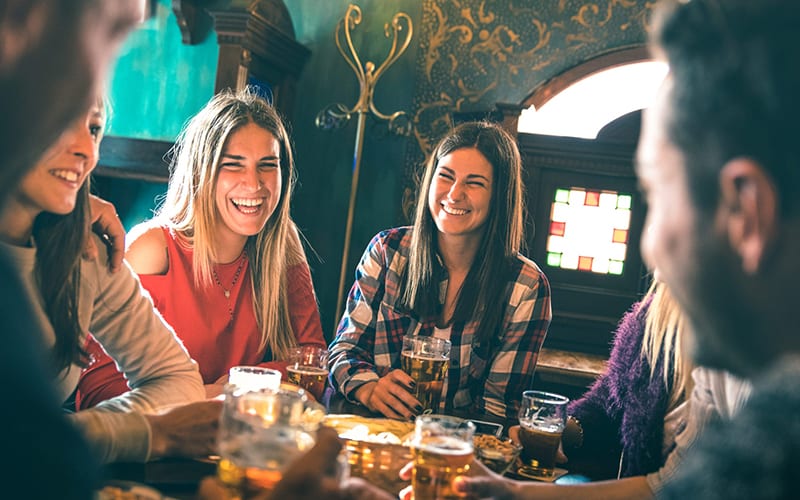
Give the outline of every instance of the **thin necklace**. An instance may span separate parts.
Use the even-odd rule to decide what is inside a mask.
[[[226,299],[230,299],[230,295],[232,290],[238,281],[245,261],[246,261],[246,254],[243,253],[238,266],[233,277],[233,279],[229,289],[225,289],[225,288],[221,283],[215,270],[212,266],[212,274],[215,281],[218,286],[222,289]],[[232,309],[230,314],[233,315]],[[229,305],[229,309],[231,309],[230,304]]]

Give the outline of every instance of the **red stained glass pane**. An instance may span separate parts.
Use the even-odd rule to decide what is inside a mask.
[[[589,191],[586,193],[585,204],[587,206],[599,206],[600,192],[595,192]]]
[[[628,230],[620,229],[614,229],[613,236],[613,242],[616,243],[627,243],[628,234]]]
[[[550,230],[550,234],[552,235],[563,236],[565,232],[565,227],[566,223],[564,222],[551,222]]]
[[[582,271],[591,271],[592,267],[593,257],[589,257],[581,256],[579,259],[578,265],[578,269]]]

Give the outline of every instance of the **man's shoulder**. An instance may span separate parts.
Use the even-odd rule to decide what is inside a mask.
[[[800,359],[787,359],[774,366],[753,382],[751,398],[729,422],[719,422],[712,426],[700,437],[676,476],[663,490],[663,498],[743,499],[748,498],[794,498],[796,489],[794,477],[800,456],[800,422],[795,416],[800,410]]]

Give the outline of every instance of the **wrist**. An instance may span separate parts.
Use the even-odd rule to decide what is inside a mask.
[[[369,402],[370,397],[377,383],[376,381],[370,381],[363,384],[353,391],[353,395],[354,399],[364,406],[371,409]]]
[[[146,414],[144,416],[148,424],[150,431],[150,449],[149,458],[151,459],[166,456],[168,446],[166,437],[160,424],[160,418],[158,415]]]

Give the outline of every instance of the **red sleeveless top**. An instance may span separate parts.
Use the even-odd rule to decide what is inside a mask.
[[[169,269],[165,275],[139,275],[142,285],[149,291],[155,306],[175,331],[192,357],[197,361],[205,384],[211,384],[227,373],[230,367],[238,365],[259,365],[279,369],[285,374],[286,362],[273,361],[270,354],[259,348],[260,333],[256,323],[252,293],[252,283],[248,259],[244,254],[232,263],[213,266],[216,276],[214,285],[206,288],[195,288],[193,269],[193,249],[182,246],[168,228],[163,228],[169,260]],[[323,334],[309,269],[305,262],[290,267],[287,271],[288,305],[291,323],[298,344],[326,346]],[[78,388],[81,408],[86,408],[129,390],[126,381],[113,362],[92,339],[86,346],[94,359],[81,376]]]

